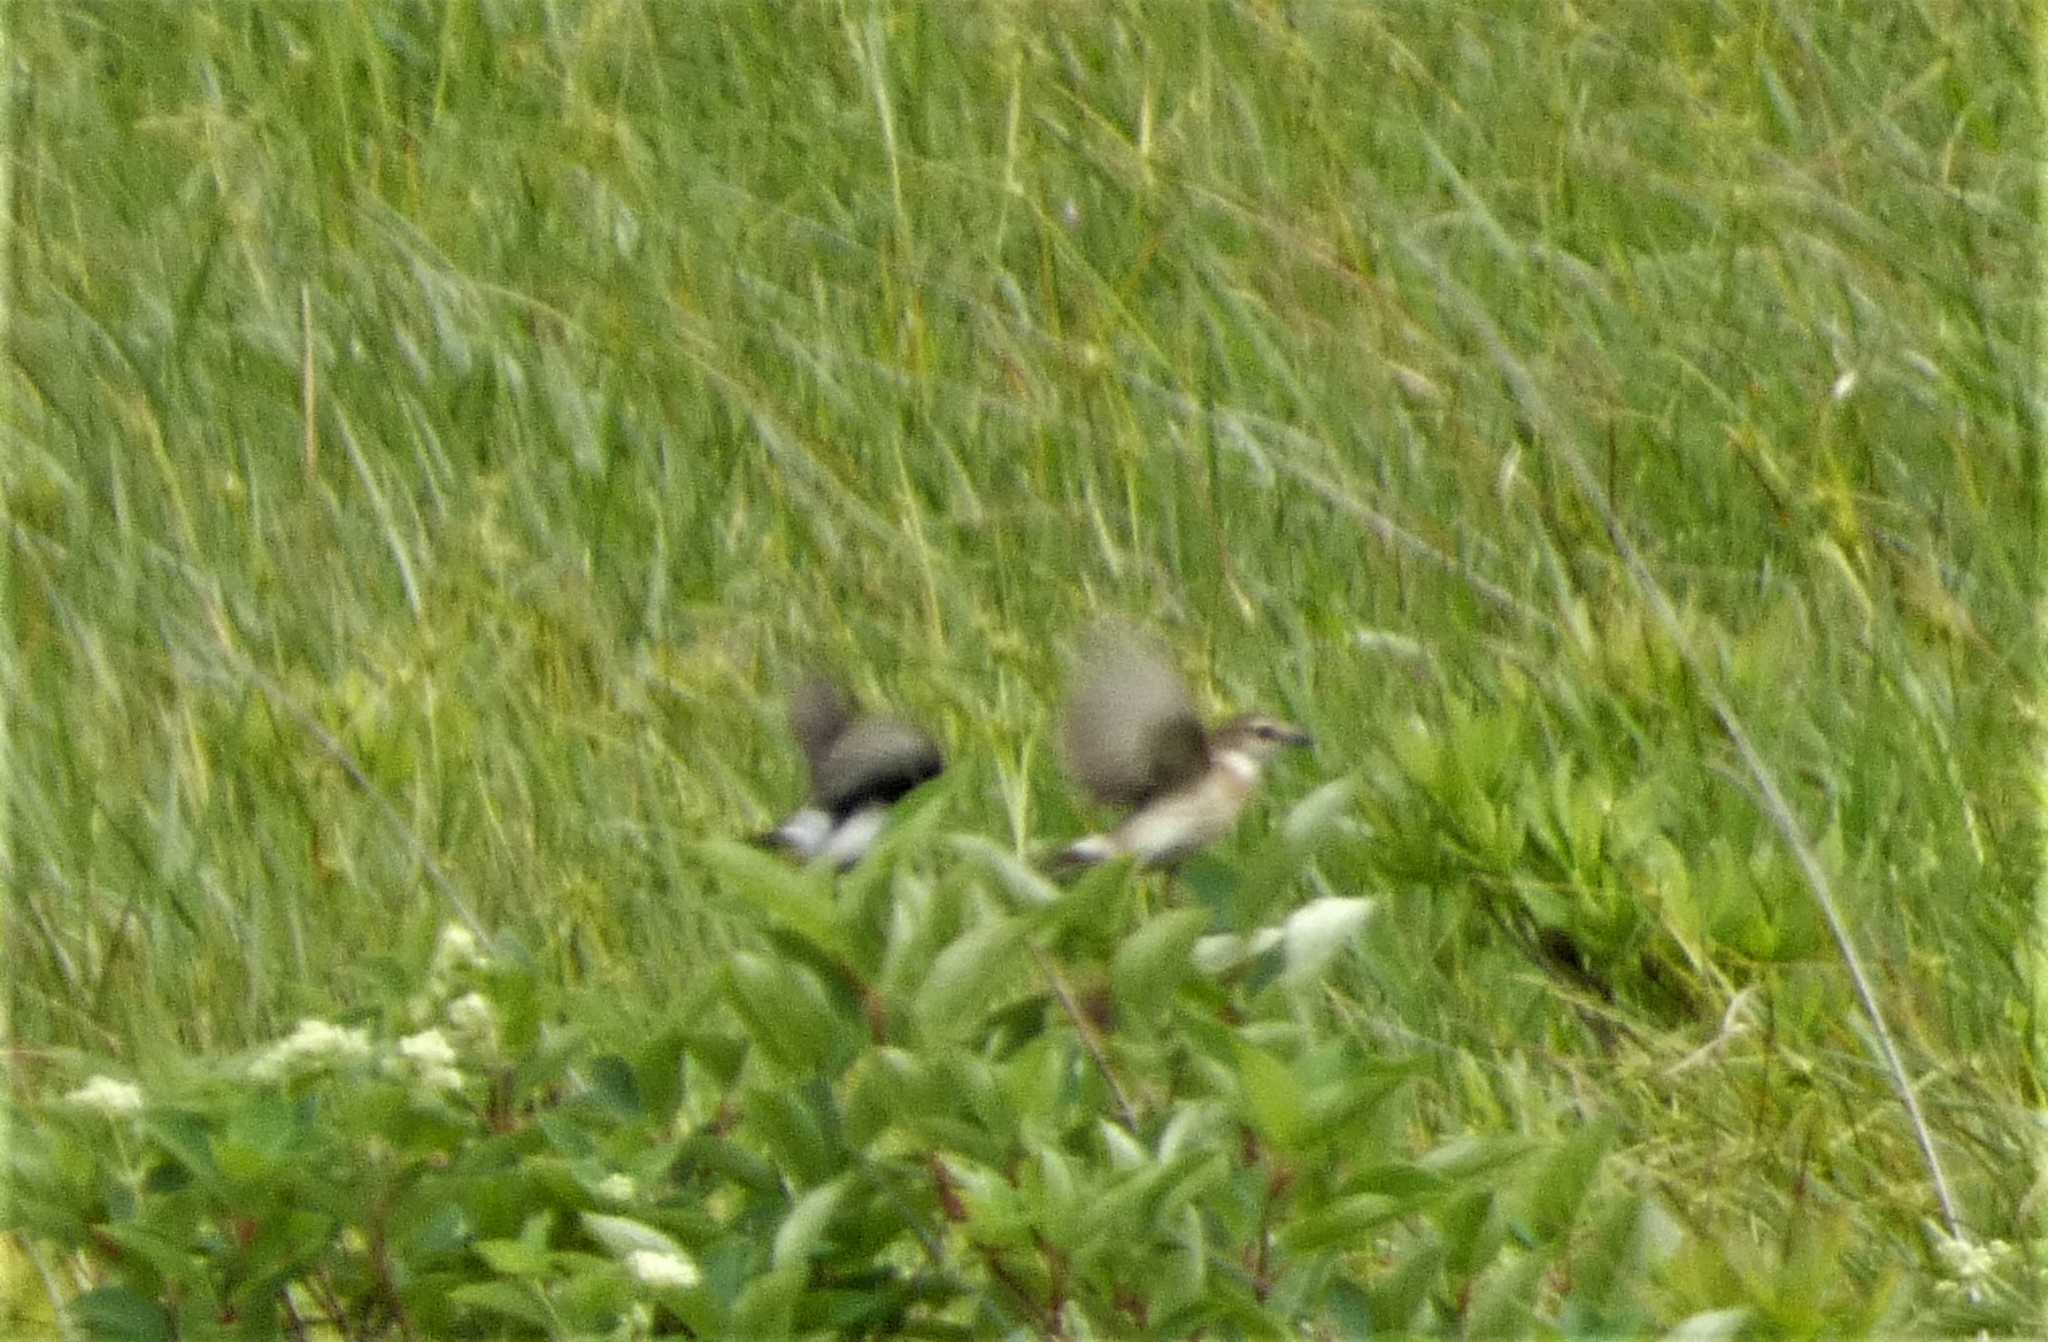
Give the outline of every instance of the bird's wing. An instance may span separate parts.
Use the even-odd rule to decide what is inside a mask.
[[[871,717],[856,721],[840,733],[813,770],[812,802],[838,818],[864,806],[891,803],[944,770],[943,754],[929,733],[895,718]]]
[[[1088,792],[1104,803],[1132,808],[1194,780],[1209,764],[1205,733],[1185,683],[1167,659],[1153,644],[1128,630],[1114,629],[1097,633],[1084,656],[1067,705],[1062,730],[1064,756],[1070,773]]]
[[[811,677],[800,684],[792,695],[789,708],[789,719],[791,730],[803,754],[812,778],[816,778],[826,757],[852,720],[852,700],[842,685],[830,677],[820,675]]]

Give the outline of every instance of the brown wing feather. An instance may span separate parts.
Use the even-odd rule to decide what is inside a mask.
[[[1067,704],[1062,733],[1063,750],[1070,773],[1087,791],[1105,804],[1134,807],[1192,781],[1208,764],[1205,733],[1184,681],[1156,645],[1127,629],[1113,628],[1097,632],[1090,640]]]

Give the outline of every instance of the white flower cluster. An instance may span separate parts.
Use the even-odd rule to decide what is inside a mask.
[[[392,1074],[412,1081],[432,1092],[458,1089],[464,1083],[463,1075],[456,1066],[457,1055],[440,1029],[429,1029],[398,1040],[395,1055],[386,1061],[386,1070]]]
[[[491,1001],[480,992],[473,991],[449,1003],[446,1009],[450,1030],[467,1053],[491,1058],[498,1052],[499,1034],[497,1013]]]
[[[1962,1237],[1952,1238],[1938,1229],[1931,1229],[1935,1252],[1948,1274],[1947,1279],[1937,1283],[1936,1290],[1943,1295],[1974,1295],[1993,1280],[2013,1256],[2013,1248],[2008,1242],[1996,1239],[1980,1243]]]
[[[66,1102],[112,1117],[126,1116],[138,1113],[144,1107],[144,1095],[138,1086],[103,1075],[96,1075],[63,1097]]]
[[[301,1020],[293,1034],[264,1051],[250,1066],[251,1076],[260,1081],[285,1080],[300,1075],[367,1059],[371,1053],[367,1032],[360,1028],[345,1028],[307,1017]]]
[[[445,1015],[446,1031],[435,1025],[399,1039],[381,1064],[384,1072],[433,1094],[458,1089],[464,1084],[458,1053],[491,1061],[500,1048],[499,1018],[492,1002],[481,992],[471,991],[440,1007],[463,972],[489,965],[476,936],[460,923],[443,927],[432,956],[427,994],[414,1004],[414,1022],[424,1024],[438,1013]],[[255,1080],[278,1081],[370,1059],[374,1050],[366,1029],[340,1027],[322,1020],[304,1019],[293,1034],[264,1050],[249,1067]]]
[[[438,938],[430,967],[430,987],[437,997],[445,992],[448,981],[463,971],[488,965],[489,959],[474,933],[462,923],[449,923],[444,926]]]
[[[600,1181],[595,1189],[598,1195],[612,1202],[631,1202],[637,1195],[637,1186],[631,1177],[622,1173],[612,1173]]]
[[[688,1289],[700,1283],[701,1273],[695,1264],[682,1255],[646,1249],[635,1249],[625,1256],[625,1265],[629,1273],[642,1284],[657,1289]]]

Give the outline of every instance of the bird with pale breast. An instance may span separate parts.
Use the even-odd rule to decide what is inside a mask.
[[[852,698],[838,680],[816,675],[799,686],[791,698],[788,721],[808,768],[809,790],[804,804],[778,827],[757,837],[754,842],[803,862],[824,861],[843,871],[855,865],[872,847],[882,830],[890,809],[907,794],[944,771],[944,754],[928,732],[896,716],[856,713]]]
[[[1312,746],[1312,738],[1297,726],[1263,714],[1241,714],[1211,730],[1204,727],[1185,682],[1157,647],[1129,630],[1112,629],[1093,638],[1069,696],[1062,727],[1062,746],[1069,772],[1082,789],[1103,804],[1128,811],[1119,825],[1069,845],[1051,860],[1054,870],[1068,870],[1128,856],[1147,866],[1172,867],[1230,832],[1261,779],[1265,765],[1284,748]]]

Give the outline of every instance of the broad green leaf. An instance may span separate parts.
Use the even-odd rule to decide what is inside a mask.
[[[1377,1328],[1372,1298],[1366,1290],[1348,1277],[1338,1275],[1325,1286],[1320,1306],[1321,1313],[1333,1328],[1335,1336],[1365,1338],[1388,1330]]]
[[[1096,1123],[1096,1132],[1102,1143],[1111,1168],[1120,1171],[1138,1170],[1152,1163],[1150,1155],[1138,1141],[1119,1124],[1105,1119]]]
[[[217,1176],[210,1135],[203,1119],[189,1112],[164,1110],[148,1112],[143,1121],[144,1131],[200,1183],[211,1183]]]
[[[1309,847],[1320,839],[1351,806],[1360,788],[1361,780],[1356,774],[1345,776],[1318,787],[1289,810],[1281,825],[1281,833],[1286,843],[1297,849]]]
[[[1650,1197],[1629,1195],[1615,1198],[1598,1214],[1583,1241],[1575,1237],[1572,1252],[1572,1303],[1596,1311],[1604,1311],[1625,1300],[1628,1286],[1643,1279],[1647,1272],[1667,1260],[1681,1246],[1681,1234],[1666,1212]]]
[[[512,1319],[536,1329],[545,1329],[549,1324],[549,1312],[533,1288],[510,1281],[484,1281],[459,1285],[448,1291],[449,1299],[464,1308]]]
[[[927,1030],[943,1038],[959,1035],[993,1004],[993,992],[1006,976],[1003,971],[1014,962],[1026,926],[1015,918],[991,918],[953,942],[937,956],[913,1004],[918,1018]]]
[[[1527,1213],[1532,1228],[1544,1239],[1560,1238],[1571,1228],[1617,1126],[1611,1118],[1603,1118],[1577,1128],[1550,1158],[1530,1187]]]
[[[1406,1256],[1391,1272],[1377,1278],[1369,1288],[1375,1324],[1388,1335],[1396,1336],[1415,1328],[1418,1314],[1435,1289],[1442,1275],[1444,1257],[1441,1245],[1432,1239],[1411,1247]]]
[[[636,1118],[644,1113],[637,1076],[629,1063],[619,1055],[607,1053],[592,1058],[588,1064],[592,1091],[608,1108],[621,1117]]]
[[[772,1249],[772,1264],[775,1269],[803,1269],[821,1242],[848,1188],[849,1175],[814,1188],[799,1198],[776,1231]]]
[[[955,835],[949,840],[953,848],[994,875],[1019,912],[1050,908],[1059,904],[1064,896],[1060,888],[1015,855],[981,835]]]
[[[549,1252],[543,1247],[538,1247],[520,1239],[492,1239],[478,1242],[473,1248],[495,1274],[506,1277],[537,1278],[548,1274],[551,1264]]]
[[[1020,1245],[1030,1242],[1035,1232],[1029,1207],[1008,1178],[990,1168],[956,1158],[947,1163],[955,1189],[968,1212],[968,1219],[977,1242],[1006,1245]]]
[[[730,1086],[735,1082],[747,1054],[747,1044],[741,1037],[704,1030],[684,1030],[681,1037],[686,1056],[720,1086]]]
[[[697,844],[693,852],[716,873],[725,878],[723,887],[745,904],[773,918],[810,942],[823,953],[841,960],[853,960],[855,948],[841,923],[829,889],[821,874],[793,867],[786,861],[749,844],[721,839]]]
[[[934,835],[947,814],[955,790],[961,785],[962,771],[954,769],[919,787],[892,808],[885,828],[860,864],[842,878],[855,902],[859,902],[863,895],[857,886],[870,879],[885,879],[893,870],[902,854],[931,846]]]
[[[540,1114],[535,1125],[552,1150],[571,1160],[588,1160],[599,1156],[599,1147],[596,1139],[574,1116],[558,1111]]]
[[[1366,1167],[1349,1178],[1343,1185],[1348,1192],[1371,1192],[1411,1200],[1434,1195],[1446,1189],[1451,1182],[1441,1174],[1404,1161],[1394,1161]]]
[[[636,1219],[614,1215],[585,1212],[579,1217],[584,1229],[616,1258],[622,1258],[636,1250],[671,1255],[684,1258],[689,1257],[677,1242],[664,1231]]]
[[[844,1151],[835,1138],[838,1124],[828,1125],[818,1108],[819,1097],[806,1087],[749,1087],[744,1101],[744,1132],[760,1150],[779,1164],[783,1172],[804,1184],[819,1182],[834,1175],[844,1165]]]
[[[792,1336],[794,1310],[803,1293],[808,1274],[807,1266],[796,1265],[777,1269],[752,1278],[740,1293],[734,1305],[731,1325],[728,1335],[737,1338],[779,1338]]]
[[[759,1048],[788,1069],[805,1075],[823,1069],[845,1045],[853,1027],[837,1018],[821,984],[810,971],[790,963],[749,952],[739,952],[728,961],[727,972],[732,1003]]]
[[[1386,1223],[1408,1215],[1413,1209],[1401,1200],[1369,1192],[1343,1198],[1314,1213],[1297,1218],[1280,1230],[1279,1243],[1290,1252],[1305,1254],[1334,1249],[1341,1252],[1359,1251],[1367,1244],[1370,1233]]]
[[[1482,1187],[1453,1200],[1440,1211],[1437,1218],[1445,1250],[1445,1266],[1454,1277],[1469,1276],[1478,1272],[1492,1259],[1506,1238],[1507,1226],[1494,1190]]]
[[[194,1266],[195,1254],[186,1244],[134,1221],[114,1221],[94,1227],[93,1237],[119,1247],[124,1257],[124,1271],[132,1282],[144,1276],[152,1268],[161,1282],[176,1282]],[[158,1282],[140,1282],[154,1290]]]
[[[669,1029],[634,1047],[632,1056],[636,1085],[645,1113],[656,1118],[664,1118],[673,1114],[681,1102],[683,1090],[683,1059],[685,1052],[685,1033],[678,1029]]]
[[[1423,1170],[1451,1179],[1462,1179],[1524,1159],[1534,1149],[1534,1142],[1518,1137],[1463,1137],[1444,1144],[1424,1154],[1416,1163]]]
[[[1527,1335],[1535,1328],[1538,1293],[1550,1260],[1548,1253],[1526,1252],[1497,1264],[1474,1287],[1464,1322],[1465,1336],[1477,1338],[1514,1337]]]
[[[1267,1139],[1284,1148],[1294,1149],[1306,1135],[1306,1100],[1299,1082],[1285,1062],[1241,1040],[1237,1048],[1240,1093],[1248,1120]]]
[[[126,1286],[110,1285],[89,1291],[73,1299],[66,1308],[71,1323],[95,1342],[171,1342],[175,1336],[173,1320],[161,1305]]]
[[[1119,1005],[1135,1017],[1145,1017],[1167,1003],[1182,980],[1193,970],[1191,956],[1194,945],[1209,925],[1209,915],[1202,909],[1176,909],[1149,920],[1123,941],[1112,966],[1112,980]]]

